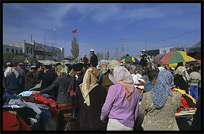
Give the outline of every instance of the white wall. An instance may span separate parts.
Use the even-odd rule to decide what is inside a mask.
[[[160,48],[159,50],[159,54],[166,54],[170,52],[171,48],[172,48],[174,47],[169,47],[167,48]]]

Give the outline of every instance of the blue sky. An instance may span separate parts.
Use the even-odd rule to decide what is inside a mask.
[[[201,40],[201,7],[200,3],[113,3],[99,3],[101,4],[93,3],[31,3],[3,3],[3,43],[21,43],[25,40],[30,43],[32,33],[32,39],[37,42],[44,43],[44,36],[47,43],[48,42],[52,42],[55,34],[56,46],[65,48],[65,55],[71,55],[71,42],[74,35],[78,38],[79,46],[79,56],[82,56],[85,52],[88,56],[90,48],[94,48],[95,52],[105,53],[110,50],[111,56],[114,58],[116,54],[116,48],[118,48],[119,58],[122,54],[121,50],[122,42],[120,38],[125,38],[124,43],[124,51],[126,55],[128,53],[133,56],[140,54],[140,50],[145,49],[145,43],[147,42],[147,50],[167,47],[182,46],[191,46]],[[190,32],[194,30],[194,32],[172,39],[154,44],[152,43],[178,35]],[[78,28],[78,33],[73,35],[72,31]]]

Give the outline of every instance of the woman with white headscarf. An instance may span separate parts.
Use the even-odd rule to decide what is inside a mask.
[[[121,67],[115,67],[113,72],[116,85],[110,86],[106,99],[106,100],[103,106],[101,114],[101,120],[103,121],[109,118],[108,123],[107,130],[123,130],[132,131],[134,126],[134,124],[137,118],[139,106],[139,95],[138,90],[134,87],[134,83],[131,75],[128,70],[124,67],[120,66]]]
[[[144,113],[144,119],[142,124],[143,130],[147,131],[158,130],[164,130],[162,131],[169,130],[179,130],[176,119],[175,118],[175,114],[180,107],[181,99],[181,95],[180,93],[175,91],[171,91],[171,88],[174,86],[173,81],[173,77],[170,71],[166,70],[162,70],[164,71],[159,72],[157,80],[154,86],[150,92],[147,92],[143,94],[143,98],[139,109],[141,113]]]
[[[182,66],[179,66],[176,71],[175,74],[174,79],[174,83],[177,89],[178,88],[186,91],[187,95],[188,93],[188,92],[190,89],[188,85],[188,81],[186,75],[185,74],[186,68]]]
[[[103,74],[99,82],[100,85],[106,88],[107,92],[108,92],[110,86],[114,85],[115,83],[115,81],[113,77],[113,71],[114,67],[119,66],[120,66],[120,62],[119,62],[116,60],[109,60],[111,61],[107,61],[105,67],[104,65]]]
[[[90,67],[86,72],[83,79],[83,83],[78,87],[76,95],[78,103],[80,107],[79,116],[79,125],[80,125],[79,129],[82,130],[105,130],[106,128],[106,123],[102,122],[100,119],[101,109],[105,101],[106,95],[106,89],[98,84],[97,81],[97,77],[99,76],[99,72],[97,68],[93,67]]]

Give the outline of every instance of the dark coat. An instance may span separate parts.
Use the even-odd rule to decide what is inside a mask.
[[[108,92],[109,87],[115,84],[110,80],[108,76],[110,74],[108,73],[105,74],[103,74],[101,80],[100,79],[99,84],[103,87],[105,87],[107,92]]]
[[[17,79],[16,76],[13,72],[10,74],[8,74],[6,81],[6,83],[8,90],[12,90],[10,91],[14,90],[15,90],[15,91],[19,89],[20,81],[19,80],[19,76]]]
[[[74,77],[74,89],[76,89],[82,82],[83,84],[83,80],[85,73],[83,71],[82,73],[76,81],[76,77]]]
[[[25,77],[25,70],[20,67],[19,67],[17,68],[16,69],[16,70],[19,74],[19,76],[24,77]]]
[[[188,95],[188,89],[189,85],[188,87],[188,82],[187,82],[183,79],[182,75],[175,75],[174,78],[174,85],[178,87],[179,87],[179,89],[185,90]]]
[[[83,102],[85,101],[82,95],[80,88],[77,88],[77,92],[76,94],[77,100],[79,104],[80,108],[79,117],[80,130],[106,130],[106,123],[103,123],[100,119],[102,107],[105,101],[107,92],[105,88],[99,85],[94,88],[93,88],[89,94],[90,100],[90,106],[88,106]]]
[[[30,71],[26,73],[25,80],[25,88],[23,89],[28,90],[30,88],[34,87],[36,83],[37,84],[41,81],[36,79],[35,80],[33,73],[31,73]]]
[[[43,75],[44,75],[43,71],[36,71],[35,74],[35,78],[39,80],[42,80]]]
[[[56,90],[57,88],[58,93],[56,94],[58,94],[56,99],[56,103],[61,104],[72,103],[72,98],[70,96],[70,87],[71,89],[69,82],[70,84],[70,78],[64,75],[57,77],[53,83],[51,84],[53,85],[51,85],[46,88],[41,90],[40,93],[40,94],[44,94],[45,93],[49,94],[50,92],[51,91],[55,89]]]
[[[51,85],[52,85],[53,81],[54,82],[57,77],[57,75],[55,71],[53,70],[49,70],[43,75],[42,80],[41,89],[44,89]],[[57,91],[58,93],[57,89],[55,89],[50,92],[49,93],[50,95],[55,97],[56,99],[57,97]]]
[[[93,54],[90,59],[90,65],[92,65],[92,67],[96,67],[98,63],[98,59],[96,55],[94,54]]]

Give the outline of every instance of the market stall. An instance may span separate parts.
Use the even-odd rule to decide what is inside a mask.
[[[179,62],[183,62],[184,66],[186,63],[187,62],[196,62],[197,60],[187,55],[186,52],[182,51],[173,51],[168,53],[159,61],[161,61],[165,64],[166,64],[170,65],[168,66],[171,67],[178,64]]]

